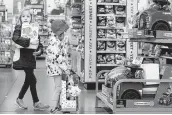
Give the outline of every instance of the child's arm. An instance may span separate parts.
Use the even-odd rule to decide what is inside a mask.
[[[23,47],[29,47],[30,43],[30,38],[27,38],[21,37],[21,26],[17,25],[15,28],[15,31],[14,29],[12,40],[17,44]]]
[[[43,46],[41,42],[40,41],[40,36],[38,37],[39,41],[39,44],[37,50],[36,48],[36,52],[33,53],[37,56],[39,56],[43,54]]]

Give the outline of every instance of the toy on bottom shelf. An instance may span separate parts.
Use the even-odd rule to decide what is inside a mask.
[[[12,25],[7,23],[1,23],[0,26],[0,36],[3,37],[11,37],[12,31]]]
[[[77,111],[78,109],[78,97],[81,91],[78,86],[79,80],[77,75],[73,74],[74,75],[69,75],[65,78],[67,79],[62,80],[62,89],[60,102],[61,104],[62,111]]]
[[[161,98],[159,99],[159,103],[160,105],[164,105],[168,106],[172,104],[172,89],[170,87],[169,89],[168,87],[167,92],[163,93]]]

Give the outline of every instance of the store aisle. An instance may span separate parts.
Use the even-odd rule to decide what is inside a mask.
[[[34,111],[33,108],[32,100],[31,96],[30,91],[27,92],[25,96],[24,101],[28,106],[29,108],[26,110],[19,109],[15,104],[14,102],[22,85],[23,85],[24,77],[24,72],[22,71],[16,71],[9,69],[1,69],[0,72],[0,114],[41,114],[48,114],[49,112],[49,110],[45,111]],[[53,79],[49,78],[46,77],[45,69],[45,65],[43,60],[38,60],[37,63],[37,69],[35,70],[35,74],[37,78],[37,87],[39,99],[44,103],[52,105],[51,104],[51,98],[53,90]],[[105,109],[101,108],[95,108],[95,91],[93,90],[86,91],[81,85],[82,92],[80,96],[80,102],[79,107],[80,109],[78,113],[82,113],[81,114],[85,113],[89,114],[89,113],[93,114],[93,113],[97,114],[100,113],[105,114],[107,113]],[[5,75],[9,77],[5,78],[4,77],[6,76],[3,75],[8,74],[9,75]]]

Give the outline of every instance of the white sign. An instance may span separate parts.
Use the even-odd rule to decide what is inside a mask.
[[[127,0],[127,15],[128,29],[132,29],[132,24],[130,24],[131,19],[133,19],[134,15],[137,13],[138,9],[138,0]],[[127,44],[128,42],[127,46],[127,50],[128,49],[130,50],[126,52],[129,52],[127,53],[127,57],[131,59],[132,61],[136,56],[137,58],[137,51],[138,53],[137,48],[137,43],[129,42],[128,40]]]
[[[96,32],[97,34],[96,29],[97,24],[96,22],[96,18],[97,20],[96,15],[97,14],[96,11],[97,7],[96,6],[96,0],[87,0],[89,1],[85,2],[85,22],[87,22],[87,24],[85,24],[85,82],[95,82],[96,78]]]

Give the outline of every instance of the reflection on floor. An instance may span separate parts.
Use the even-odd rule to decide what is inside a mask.
[[[49,110],[43,111],[34,111],[33,108],[32,98],[31,97],[30,91],[29,89],[24,98],[24,102],[27,103],[28,107],[30,107],[26,110],[20,109],[14,104],[15,100],[18,95],[20,89],[23,84],[24,78],[24,72],[22,71],[15,71],[11,69],[5,68],[0,68],[0,114],[49,114]],[[35,74],[37,78],[37,87],[39,99],[44,103],[51,105],[51,99],[53,92],[53,87],[54,89],[53,83],[53,79],[49,78],[46,77],[45,69],[45,65],[43,60],[38,60],[37,63],[37,69],[35,70]],[[81,86],[82,92],[79,99],[79,111],[76,113],[85,114],[107,114],[108,112],[103,108],[95,108],[95,91],[93,90],[86,90],[82,87]],[[103,106],[101,103],[100,106]]]

